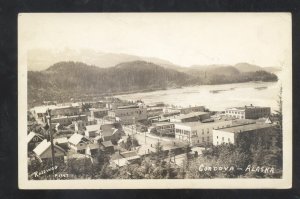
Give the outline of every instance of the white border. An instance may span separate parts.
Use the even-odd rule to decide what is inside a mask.
[[[173,179],[143,180],[108,180],[104,179],[90,180],[59,180],[29,181],[27,173],[27,147],[25,142],[27,133],[27,60],[27,46],[22,45],[22,40],[27,39],[22,37],[22,32],[27,27],[23,20],[27,16],[33,13],[20,13],[18,19],[18,130],[18,166],[19,188],[22,189],[184,189],[188,188],[195,189],[251,189],[255,188],[274,189],[287,189],[292,187],[292,66],[292,41],[290,36],[290,51],[286,53],[290,61],[283,70],[284,74],[284,81],[282,81],[283,91],[283,174],[282,179]],[[259,13],[262,14],[275,14],[282,15],[288,19],[291,25],[291,13]],[[192,16],[200,14],[213,15],[226,13],[179,13],[182,14],[188,14]],[[63,15],[56,13],[35,13],[36,17],[40,15]],[[108,14],[106,13],[89,13],[90,17]],[[229,13],[238,15],[244,13]],[[77,15],[84,15],[84,13],[78,13]],[[167,13],[154,13],[163,15]],[[292,35],[291,28],[288,32]],[[117,13],[108,13],[112,15]]]

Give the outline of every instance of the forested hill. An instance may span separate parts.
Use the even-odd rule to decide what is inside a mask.
[[[154,64],[142,61],[135,61],[120,64],[114,67],[106,68],[101,68],[78,62],[60,62],[51,66],[46,70],[37,72],[33,71],[28,71],[28,95],[29,101],[42,100],[41,98],[50,99],[55,98],[58,100],[67,96],[86,94],[96,94],[128,92],[153,90],[184,86],[186,85],[197,84],[197,78],[191,76],[187,74],[170,69],[167,69]]]
[[[122,92],[149,89],[168,88],[168,87],[188,85],[191,84],[194,78],[184,73],[169,69],[164,68],[154,64],[141,61],[136,61],[132,62],[126,62],[110,68],[99,68],[95,66],[86,65],[86,64],[78,62],[62,62],[55,64],[46,70],[39,73],[30,71],[29,84],[34,87],[48,87],[89,92],[105,92],[109,93],[114,92]]]
[[[253,81],[277,81],[277,76],[264,71],[242,73],[231,67],[215,68],[211,70],[204,71],[190,70],[186,72],[180,72],[172,69],[168,69],[152,63],[143,61],[133,61],[119,64],[114,67],[106,68],[101,68],[83,63],[79,62],[60,62],[53,65],[43,71],[28,71],[28,99],[29,103],[40,102],[44,100],[66,100],[66,98],[77,97],[88,94],[107,94],[127,92],[137,92],[171,88],[191,85],[212,84],[218,84]]]

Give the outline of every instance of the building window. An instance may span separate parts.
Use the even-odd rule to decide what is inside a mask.
[[[204,142],[204,137],[202,137],[202,142]]]
[[[218,140],[218,135],[217,138]]]

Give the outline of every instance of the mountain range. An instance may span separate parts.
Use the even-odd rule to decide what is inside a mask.
[[[185,86],[209,84],[220,84],[255,81],[277,81],[277,75],[261,70],[253,72],[241,72],[236,68],[232,66],[213,67],[208,69],[203,70],[203,68],[193,67],[181,71],[171,68],[167,68],[151,62],[141,61],[136,61],[124,62],[112,67],[103,68],[81,62],[59,62],[54,64],[45,70],[39,71],[28,71],[28,100],[29,104],[39,104],[45,100],[67,101],[71,98],[79,99],[83,96],[96,95],[104,95],[117,94],[129,92],[138,92],[151,91],[161,89],[175,88]]]
[[[150,62],[156,64],[165,68],[174,69],[180,72],[185,72],[195,68],[198,71],[210,70],[216,68],[226,67],[230,66],[235,68],[242,72],[253,72],[257,71],[262,70],[269,72],[275,72],[280,71],[280,67],[263,67],[247,63],[238,63],[234,65],[194,65],[187,67],[180,66],[173,63],[167,60],[162,59],[153,57],[145,57],[120,53],[109,53],[88,49],[76,50],[65,48],[60,51],[56,51],[47,49],[34,49],[28,51],[28,66],[29,70],[40,71],[47,69],[50,66],[54,64],[59,62],[70,61],[81,62],[85,63],[89,65],[94,65],[101,68],[105,68],[112,67],[125,62],[140,61]]]

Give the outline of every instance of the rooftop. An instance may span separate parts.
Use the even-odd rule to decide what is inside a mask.
[[[202,125],[217,124],[225,121],[227,120],[215,120],[212,122],[199,122],[201,121],[194,122],[180,123],[176,123],[174,124],[185,126],[193,127]],[[228,121],[230,121],[229,119]]]
[[[35,137],[33,136],[37,136],[41,138],[42,140],[43,138],[43,136],[34,132],[30,132],[27,136],[27,143],[28,143]]]
[[[86,130],[86,131],[90,132],[91,131],[95,131],[100,130],[100,124],[97,124],[93,125],[89,125],[85,126]]]
[[[125,158],[137,156],[137,152],[135,151],[129,151],[125,152],[121,152],[123,153],[119,154]]]
[[[249,131],[261,129],[268,128],[273,126],[275,125],[263,123],[250,123],[252,124],[247,124],[243,125],[235,126],[230,127],[221,129],[219,130],[224,131],[234,133],[244,132]]]
[[[130,105],[126,106],[119,106],[118,109],[126,109],[135,108],[139,108],[139,106],[137,105]]]
[[[37,113],[46,113],[47,109],[53,110],[58,109],[62,109],[76,107],[78,106],[66,105],[61,106],[57,105],[45,105],[43,106],[37,106],[31,109],[33,110]]]
[[[167,122],[157,122],[159,123],[154,123],[153,126],[161,126],[174,124],[175,123]]]
[[[176,116],[173,118],[178,119],[184,119],[188,118],[195,117],[203,115],[206,115],[210,113],[206,112],[191,112],[191,113],[179,115],[180,116]]]
[[[95,111],[93,112],[102,111],[108,111],[108,109],[106,108],[89,108],[90,111]]]
[[[250,106],[236,107],[232,107],[225,109],[228,110],[240,110],[241,111],[247,109],[263,108],[270,108],[268,107],[254,106],[251,104]]]
[[[81,143],[79,142],[83,139],[86,139],[87,140],[84,136],[80,134],[74,133],[69,139],[68,141],[73,144],[76,145],[79,143]]]
[[[196,108],[204,108],[204,106],[191,106],[189,107],[180,107],[179,110],[182,110]]]
[[[54,119],[58,119],[71,118],[76,118],[80,117],[84,117],[88,116],[83,114],[81,115],[76,115],[66,116],[62,116],[52,117],[53,121]]]
[[[110,141],[105,141],[103,142],[100,143],[105,147],[108,147],[113,146],[112,142]]]
[[[37,154],[36,155],[40,156],[41,155],[51,146],[51,143],[46,140],[48,139],[44,139],[33,151]],[[54,147],[64,152],[65,152],[62,148],[56,145],[54,145]]]
[[[53,143],[59,143],[57,144],[63,143],[67,143],[68,141],[67,137],[63,137],[59,138],[53,139]]]

